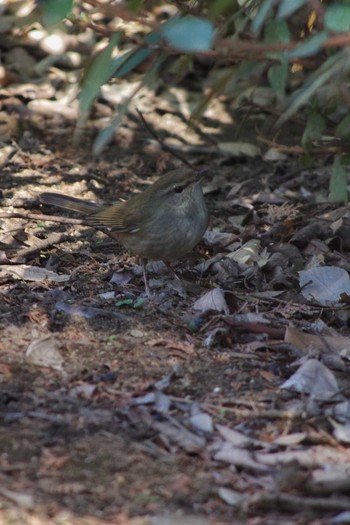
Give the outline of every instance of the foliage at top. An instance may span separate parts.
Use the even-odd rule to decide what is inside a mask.
[[[179,84],[195,71],[199,71],[203,91],[200,99],[191,110],[191,121],[198,121],[214,99],[219,97],[231,100],[233,110],[239,112],[241,123],[265,119],[268,125],[256,128],[257,141],[286,153],[299,155],[306,161],[316,155],[335,157],[334,169],[343,182],[341,190],[338,181],[333,198],[337,200],[344,187],[343,164],[348,162],[347,154],[350,136],[350,100],[349,81],[350,59],[350,0],[331,2],[319,0],[210,0],[179,2],[166,2],[131,0],[122,3],[104,2],[100,0],[75,1],[71,0],[41,0],[37,7],[23,22],[27,32],[31,24],[42,24],[50,33],[59,28],[69,32],[78,32],[88,27],[95,36],[96,50],[90,61],[83,66],[80,85],[80,109],[74,140],[79,141],[94,102],[99,95],[101,86],[138,75],[139,85],[116,109],[115,116],[96,138],[95,153],[101,152],[124,117],[138,92],[143,89],[158,91],[171,83]],[[285,136],[287,121],[289,137]]]

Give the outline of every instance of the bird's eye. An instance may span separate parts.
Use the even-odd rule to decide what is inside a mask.
[[[174,189],[175,193],[179,194],[182,193],[184,188],[181,186],[174,186]]]

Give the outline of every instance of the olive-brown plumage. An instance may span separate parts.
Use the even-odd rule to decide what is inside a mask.
[[[59,194],[51,193],[44,193],[40,195],[40,200],[44,203],[75,211],[84,214],[87,222],[96,227],[108,227],[110,235],[122,244],[132,253],[145,259],[162,260],[166,262],[179,259],[191,251],[201,239],[208,225],[208,211],[202,191],[200,177],[192,171],[181,169],[177,169],[163,176],[141,193],[134,195],[127,201],[105,206]],[[148,291],[146,276],[144,272],[146,290]]]

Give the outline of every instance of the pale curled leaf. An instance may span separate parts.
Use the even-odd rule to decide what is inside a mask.
[[[35,509],[35,499],[33,495],[27,492],[15,491],[9,490],[4,487],[0,487],[0,494],[7,499],[15,504],[17,508],[28,509]]]
[[[13,277],[17,279],[21,279],[25,281],[41,282],[47,280],[58,282],[65,282],[69,280],[70,276],[65,274],[59,275],[52,271],[44,269],[40,267],[26,265],[0,265],[0,273],[2,272],[10,274]]]
[[[70,390],[70,394],[72,397],[86,399],[91,399],[96,391],[97,387],[97,384],[83,383],[74,387]]]
[[[215,461],[222,461],[236,466],[241,468],[245,468],[254,472],[258,472],[263,473],[268,472],[269,468],[261,464],[254,459],[252,454],[244,449],[235,447],[230,444],[225,442],[216,453],[214,457]]]
[[[206,444],[206,440],[202,437],[195,434],[189,431],[185,428],[179,425],[172,425],[168,423],[158,422],[153,422],[153,428],[158,431],[165,440],[180,447],[190,453],[194,453],[198,452],[203,449]]]
[[[218,490],[218,494],[221,499],[226,503],[231,506],[235,507],[241,504],[244,498],[243,494],[236,491],[234,491],[226,487],[220,487]]]
[[[57,339],[50,335],[43,337],[39,339],[34,340],[28,347],[25,354],[26,358],[32,363],[36,365],[51,368],[57,370],[62,371],[64,361],[61,354],[59,350],[60,346],[60,342]]]
[[[118,312],[115,312],[109,309],[105,309],[101,308],[85,306],[81,305],[74,305],[67,302],[62,301],[58,301],[55,305],[55,309],[68,315],[73,316],[78,316],[83,317],[87,319],[91,319],[95,318],[99,316],[113,318],[126,319],[126,316]]]
[[[227,338],[228,334],[228,330],[226,328],[220,327],[216,327],[208,333],[203,341],[203,346],[207,348],[211,348],[220,343],[223,339]]]
[[[242,246],[242,247],[228,255],[228,257],[234,260],[241,265],[250,265],[258,262],[259,258],[259,254],[261,246],[261,242],[256,239],[251,239]]]
[[[310,473],[310,477],[307,484],[309,490],[310,490],[314,493],[320,492],[324,494],[342,491],[347,492],[350,488],[350,481],[349,472],[350,464],[344,459],[344,463],[339,465],[327,465],[327,469],[318,469],[314,470]]]
[[[296,432],[298,433],[294,433],[280,436],[273,441],[274,444],[281,446],[290,446],[297,445],[303,442],[307,437],[307,436],[306,432]]]
[[[282,384],[280,388],[294,391],[299,393],[308,394],[320,400],[334,400],[339,391],[339,388],[334,374],[320,362],[316,359],[309,359],[299,367],[299,369],[286,381]]]
[[[326,305],[338,302],[341,300],[341,294],[345,294],[350,295],[350,279],[348,273],[343,269],[336,266],[326,266],[324,267],[316,267],[299,272],[299,283],[301,287],[301,293],[307,300],[316,301],[322,305]]]
[[[201,312],[205,312],[211,310],[217,311],[221,312],[225,314],[229,314],[229,308],[226,301],[225,297],[225,293],[221,288],[216,288],[206,293],[202,296],[195,302],[193,306],[194,310],[200,311]]]
[[[297,462],[300,466],[310,468],[319,467],[323,468],[327,464],[343,464],[349,455],[347,452],[345,457],[343,450],[339,451],[332,447],[319,445],[309,449],[286,450],[274,453],[260,452],[255,452],[255,459],[263,465],[271,467],[285,465],[292,462]]]
[[[269,445],[261,441],[257,440],[245,435],[242,433],[236,430],[223,425],[217,424],[216,428],[224,439],[233,446],[238,448],[265,447]]]
[[[138,405],[149,405],[154,403],[156,398],[155,394],[154,392],[150,392],[142,396],[135,397],[133,400],[133,404]]]
[[[159,413],[165,414],[169,412],[170,411],[171,403],[172,403],[170,398],[162,392],[160,391],[156,391],[155,394],[155,410]]]
[[[350,423],[350,402],[349,400],[345,400],[345,401],[334,404],[334,403],[328,408],[327,408],[325,412],[327,416],[329,416],[341,423],[346,424]]]
[[[194,428],[203,432],[207,432],[209,433],[213,432],[213,423],[212,418],[209,414],[203,413],[197,413],[199,414],[192,415],[190,418],[190,422],[191,424]]]
[[[339,425],[335,427],[333,433],[335,438],[339,441],[343,443],[350,444],[350,424],[348,423],[343,425]]]
[[[203,239],[207,245],[212,246],[220,246],[224,247],[231,243],[235,241],[237,237],[235,234],[224,232],[209,230],[207,230],[204,235]]]
[[[333,517],[333,518],[331,521],[332,525],[348,525],[350,522],[350,511],[345,511],[343,512],[342,512]]]
[[[350,350],[350,338],[348,337],[336,334],[332,335],[318,334],[311,334],[297,330],[296,328],[290,326],[286,328],[285,337],[285,342],[289,343],[298,348],[304,352],[317,351],[320,353],[333,353],[341,356],[346,359],[348,351]]]

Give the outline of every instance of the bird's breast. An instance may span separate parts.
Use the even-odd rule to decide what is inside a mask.
[[[181,212],[177,209],[172,207],[158,211],[154,209],[154,214],[149,218],[140,226],[139,230],[134,232],[120,233],[116,235],[122,244],[132,253],[139,256],[155,260],[165,260],[169,261],[179,259],[191,251],[203,236],[208,225],[208,210],[202,194],[202,198],[196,200],[196,206],[190,208],[187,213],[181,207]]]

